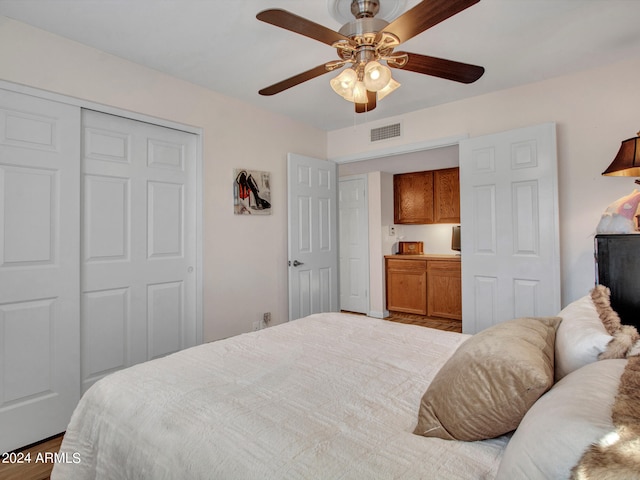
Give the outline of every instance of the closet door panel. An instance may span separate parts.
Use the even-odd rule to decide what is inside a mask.
[[[83,111],[83,125],[84,247],[82,271],[83,311],[83,330],[96,333],[83,339],[82,378],[83,391],[111,371],[171,353],[195,344],[196,319],[195,224],[195,175],[196,135],[158,126],[91,111]],[[101,349],[105,339],[111,346],[106,350]],[[102,308],[91,308],[98,298]],[[118,312],[111,317],[104,316],[105,311]]]
[[[79,292],[80,112],[79,108],[0,89],[0,451],[10,451],[64,431],[79,397]]]
[[[126,367],[129,363],[127,347],[129,340],[128,331],[130,327],[129,310],[129,292],[127,288],[87,292],[83,294],[82,303],[82,316],[83,320],[82,337],[82,377],[90,382],[94,382],[107,374]]]
[[[92,262],[122,260],[128,260],[130,256],[130,234],[129,213],[130,209],[129,192],[129,179],[125,178],[94,175],[85,175],[84,180],[85,221],[84,226],[84,256],[85,262]]]
[[[2,239],[4,243],[1,253],[3,266],[24,266],[28,264],[55,264],[54,253],[58,250],[57,240],[56,204],[51,200],[59,197],[58,178],[57,172],[49,169],[3,165],[2,171],[3,188],[2,205],[2,226],[5,234]]]

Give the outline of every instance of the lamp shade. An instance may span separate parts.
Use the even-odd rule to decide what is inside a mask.
[[[640,132],[638,132],[638,136],[623,141],[616,156],[607,169],[601,174],[608,176],[623,176],[640,177]]]

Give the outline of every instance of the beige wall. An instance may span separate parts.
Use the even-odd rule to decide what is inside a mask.
[[[287,274],[286,153],[291,152],[323,158],[326,154],[326,133],[261,110],[205,89],[0,16],[0,79],[202,128],[203,135],[204,299],[204,340],[208,341],[250,331],[253,322],[261,319],[263,312],[272,311],[273,323],[281,323],[288,318]],[[273,212],[271,216],[253,217],[233,215],[232,187],[234,166],[271,172]]]
[[[252,323],[271,310],[275,324],[287,320],[286,183],[286,152],[294,152],[310,156],[334,158],[360,155],[383,147],[368,144],[369,128],[402,120],[403,137],[385,141],[385,149],[467,135],[474,136],[550,121],[557,122],[559,171],[563,304],[584,294],[593,284],[593,235],[600,215],[609,203],[634,189],[631,179],[600,177],[616,152],[621,140],[633,136],[640,126],[635,108],[640,102],[640,91],[637,87],[640,59],[422,110],[377,124],[364,124],[327,133],[263,111],[208,90],[0,16],[0,79],[202,128],[204,175],[204,339],[213,340],[251,330]],[[231,194],[232,170],[235,166],[272,172],[273,215],[262,217],[233,216]]]
[[[373,155],[376,149],[405,148],[409,145],[467,134],[471,137],[552,121],[557,123],[561,252],[562,296],[563,305],[586,294],[594,283],[593,236],[601,214],[610,203],[633,190],[634,186],[632,179],[620,177],[604,177],[600,175],[614,157],[622,140],[633,136],[640,128],[640,118],[635,110],[640,103],[640,91],[636,80],[640,74],[640,60],[636,59],[587,71],[422,110],[381,122],[360,125],[328,133],[328,158],[348,157],[368,152]],[[399,139],[386,140],[383,147],[369,144],[369,129],[402,120],[403,136]]]

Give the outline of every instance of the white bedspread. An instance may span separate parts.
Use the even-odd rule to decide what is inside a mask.
[[[359,316],[334,313],[312,316],[260,331],[202,345],[118,372],[96,383],[83,397],[70,422],[61,450],[80,463],[55,464],[52,480],[81,479],[222,479],[493,479],[507,441],[506,437],[482,442],[454,442],[413,435],[421,396],[438,369],[465,339],[465,335],[400,324]]]

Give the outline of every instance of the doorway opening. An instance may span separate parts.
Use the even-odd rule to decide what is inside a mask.
[[[415,151],[390,155],[373,154],[368,158],[363,158],[338,164],[338,181],[362,175],[367,178],[367,190],[366,215],[368,219],[368,230],[369,240],[367,247],[369,277],[358,280],[362,283],[357,287],[352,284],[345,286],[341,285],[341,299],[343,290],[368,289],[368,310],[362,313],[378,318],[385,318],[390,316],[385,304],[385,285],[384,256],[397,252],[398,241],[409,240],[423,240],[426,253],[456,254],[451,249],[451,224],[417,225],[395,225],[393,211],[393,175],[418,171],[435,170],[459,166],[458,141],[441,145],[431,145]],[[340,267],[341,279],[353,280],[351,273],[352,266],[346,256],[341,256]],[[339,239],[343,242],[343,233]],[[340,211],[340,219],[344,212]],[[366,255],[362,252],[359,257]]]

